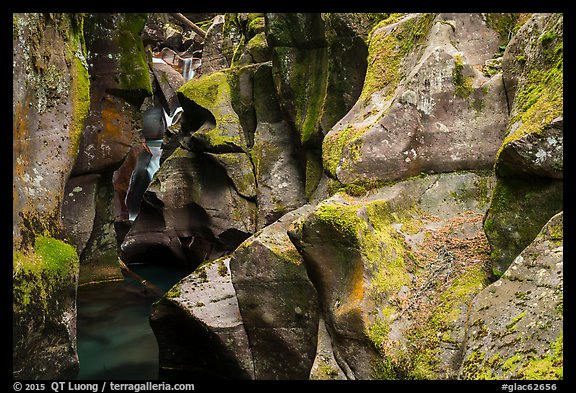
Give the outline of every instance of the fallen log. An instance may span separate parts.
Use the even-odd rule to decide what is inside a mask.
[[[197,34],[204,40],[206,36],[206,32],[191,21],[182,14],[180,13],[171,13],[171,15],[189,27]]]
[[[144,287],[144,293],[146,294],[150,291],[155,294],[159,296],[163,296],[165,292],[141,276],[134,272],[118,257],[118,261],[120,266],[121,271],[134,279]]]

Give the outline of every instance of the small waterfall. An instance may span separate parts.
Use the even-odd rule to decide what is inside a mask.
[[[138,159],[134,172],[132,174],[125,201],[129,211],[129,220],[133,222],[137,217],[142,196],[160,166],[160,160],[162,152],[163,139],[147,139],[145,143],[147,152],[142,152]],[[164,48],[160,54],[161,57],[152,57],[152,63],[157,64],[167,64],[180,72],[186,82],[193,78],[196,72],[195,71],[200,65],[200,58],[194,57],[188,57],[184,58],[168,48]],[[180,116],[183,110],[179,105],[171,116],[166,110],[166,108],[162,108],[164,123],[164,130],[179,121]]]
[[[165,64],[169,65],[179,72],[183,77],[185,82],[186,82],[193,78],[201,65],[201,56],[202,50],[197,50],[191,53],[185,52],[178,53],[169,48],[165,47],[157,54],[152,57],[152,63]]]
[[[154,175],[158,170],[160,166],[160,158],[162,151],[162,142],[164,142],[160,139],[158,140],[146,140],[146,144],[152,155],[150,160],[146,169],[151,179],[152,179]]]
[[[183,76],[185,81],[187,81],[193,78],[195,73],[194,68],[193,70],[192,63],[193,59],[191,58],[183,58],[182,76]]]

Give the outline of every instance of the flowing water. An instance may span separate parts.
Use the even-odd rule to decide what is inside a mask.
[[[79,380],[119,380],[151,380],[158,379],[158,346],[149,322],[152,303],[159,297],[149,292],[145,294],[142,287],[133,278],[126,278],[125,281],[90,285],[79,287],[77,301],[78,314],[77,325],[78,351],[80,363]],[[150,265],[131,265],[130,269],[165,291],[190,272],[183,269],[162,267]]]

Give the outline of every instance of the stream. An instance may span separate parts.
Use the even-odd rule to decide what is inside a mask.
[[[122,281],[82,286],[78,288],[77,305],[77,337],[80,368],[77,380],[158,380],[159,367],[157,342],[149,323],[150,307],[159,298],[152,293],[144,294],[142,287],[133,278],[127,277]],[[150,265],[130,265],[130,269],[164,291],[168,291],[178,281],[191,272],[183,268],[165,267]]]

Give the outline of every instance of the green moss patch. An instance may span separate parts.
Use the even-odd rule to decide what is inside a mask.
[[[118,46],[121,50],[119,83],[122,90],[131,91],[137,91],[141,94],[148,95],[152,95],[152,88],[146,55],[140,35],[143,28],[147,20],[147,13],[127,13],[123,14],[119,25],[118,34],[116,38]]]
[[[532,48],[538,52],[530,62],[515,60],[521,63],[522,74],[519,78],[518,89],[514,98],[514,106],[509,124],[508,135],[504,141],[503,146],[530,133],[539,134],[553,120],[563,114],[563,45],[562,26],[557,17],[551,22],[554,26],[540,36],[540,47]]]
[[[372,94],[377,91],[385,90],[387,98],[391,98],[403,76],[401,72],[401,65],[404,58],[418,47],[425,39],[433,23],[435,14],[423,14],[423,15],[411,18],[399,24],[388,33],[378,33],[377,29],[389,25],[391,21],[396,22],[395,16],[381,22],[375,27],[369,46],[368,67],[362,92],[360,97],[365,100]]]
[[[74,247],[60,240],[45,236],[37,236],[33,250],[13,251],[13,300],[15,312],[25,312],[30,309],[35,309],[44,314],[49,312],[58,313],[64,305],[66,290],[74,286],[79,267],[79,258]]]
[[[471,94],[472,90],[472,81],[473,77],[469,76],[465,76],[463,73],[464,66],[463,61],[460,55],[456,55],[454,62],[453,77],[453,81],[455,88],[455,95],[462,98],[467,98]]]
[[[353,125],[348,125],[347,127],[340,131],[328,134],[323,140],[322,149],[323,170],[333,179],[337,179],[336,171],[342,157],[344,148],[355,139],[365,133],[366,129],[357,127]]]

